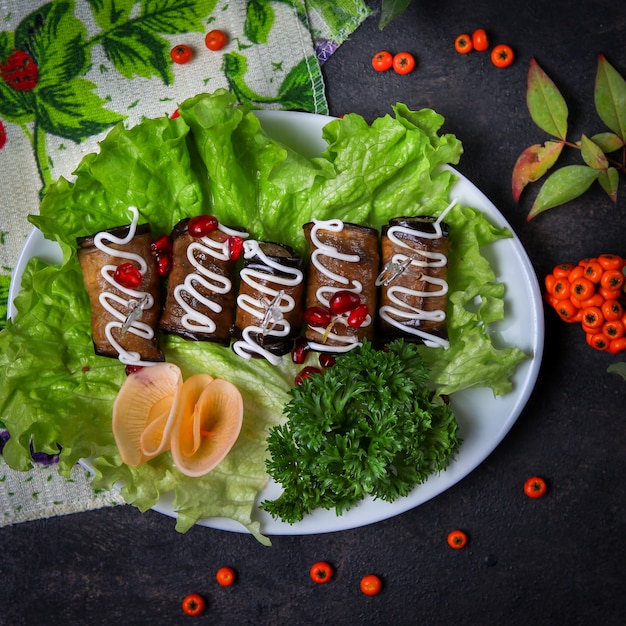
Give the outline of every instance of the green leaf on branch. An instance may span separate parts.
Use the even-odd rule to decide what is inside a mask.
[[[582,195],[599,176],[600,171],[584,165],[570,165],[555,171],[545,181],[527,217],[528,222],[541,213],[551,208],[561,205]]]
[[[530,62],[528,77],[527,106],[534,122],[545,132],[562,140],[566,139],[568,127],[568,107],[558,88],[542,69],[533,57]]]
[[[594,169],[601,170],[606,170],[608,167],[608,161],[604,153],[601,148],[585,135],[583,133],[580,144],[581,150],[581,155],[586,165]]]
[[[609,196],[613,202],[617,202],[617,193],[619,181],[619,174],[616,168],[610,166],[609,168],[600,172],[598,178],[599,183]]]
[[[626,82],[601,53],[598,60],[598,66],[594,94],[595,105],[599,116],[603,122],[626,143]]]
[[[411,0],[381,0],[381,13],[379,23],[379,29],[382,30],[392,21],[403,13],[409,5]]]
[[[517,161],[514,167],[512,178],[512,187],[514,200],[518,201],[524,188],[528,183],[536,181],[548,171],[555,163],[562,151],[565,142],[548,141],[543,146],[539,144],[532,145],[522,152]]]
[[[609,154],[618,150],[624,147],[624,141],[617,135],[611,132],[607,132],[601,133],[592,136],[591,140],[600,147],[605,154]]]

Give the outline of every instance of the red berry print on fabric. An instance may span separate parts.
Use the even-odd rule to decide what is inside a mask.
[[[24,92],[33,90],[37,85],[39,73],[38,67],[31,55],[21,50],[14,50],[10,55],[6,61],[0,64],[0,75],[5,83],[15,90]]]

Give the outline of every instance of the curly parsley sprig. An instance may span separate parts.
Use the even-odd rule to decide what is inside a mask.
[[[340,357],[332,368],[305,379],[302,385],[291,390],[291,399],[285,407],[288,422],[271,428],[267,441],[270,456],[266,464],[269,475],[284,488],[277,500],[263,502],[260,508],[288,523],[295,523],[316,508],[334,509],[339,516],[367,496],[391,502],[407,494],[431,475],[446,468],[458,449],[457,424],[449,405],[428,386],[428,372],[415,345],[397,339],[384,350],[377,350],[368,342]]]

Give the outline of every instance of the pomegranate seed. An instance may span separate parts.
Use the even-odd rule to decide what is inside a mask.
[[[300,364],[304,363],[309,352],[310,352],[310,348],[306,339],[300,337],[296,342],[296,344],[291,354],[292,362],[296,364]]]
[[[312,374],[321,374],[322,372],[320,369],[312,366],[308,366],[303,368],[299,374],[295,378],[295,384],[299,386],[302,385],[305,379],[310,378]]]
[[[219,224],[218,219],[211,215],[206,214],[204,215],[195,216],[190,219],[188,225],[188,231],[190,235],[196,238],[200,238],[205,236],[218,228]]]
[[[125,374],[128,376],[133,373],[135,373],[143,369],[143,366],[137,365],[127,364],[125,368]]]
[[[332,314],[328,309],[318,306],[314,306],[304,310],[303,317],[304,321],[310,326],[315,327],[321,327],[328,326],[332,319]]]
[[[350,327],[357,328],[361,326],[366,319],[369,313],[369,308],[367,304],[361,304],[355,308],[351,311],[348,317],[347,322]]]
[[[230,260],[236,260],[240,257],[243,252],[243,245],[244,241],[242,237],[236,236],[232,236],[228,238],[228,254]]]
[[[172,243],[171,239],[168,235],[164,234],[154,241],[151,245],[151,249],[153,253],[171,254],[172,250]]]
[[[326,368],[331,367],[335,365],[336,361],[335,357],[331,355],[326,353],[322,353],[319,357],[319,362],[322,367]]]
[[[359,295],[352,291],[344,290],[339,290],[330,298],[329,305],[330,310],[333,314],[340,315],[356,308],[361,302]]]
[[[116,282],[123,287],[130,289],[136,289],[141,284],[142,278],[141,272],[130,262],[125,262],[116,267],[113,277]]]
[[[157,272],[159,276],[167,276],[171,268],[171,256],[167,254],[157,254],[156,258],[157,268]]]

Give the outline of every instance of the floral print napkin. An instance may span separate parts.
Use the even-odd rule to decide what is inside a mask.
[[[320,66],[372,11],[363,0],[185,0],[53,0],[49,2],[0,2],[0,170],[3,174],[0,189],[0,331],[6,324],[11,275],[31,227],[26,216],[35,212],[48,184],[62,176],[68,179],[84,155],[95,151],[107,132],[116,124],[131,126],[146,118],[175,114],[177,103],[197,94],[227,87],[241,101],[259,108],[309,111],[324,114],[328,109]],[[69,479],[57,474],[54,458],[34,453],[35,467],[28,472],[14,472],[0,459],[0,525],[123,503],[116,493],[93,493],[85,470],[77,465]],[[208,50],[203,38],[213,28],[227,34],[227,44],[219,51]],[[181,43],[191,47],[192,59],[182,65],[172,62],[170,50]],[[0,452],[8,433],[3,428],[0,406]]]

